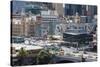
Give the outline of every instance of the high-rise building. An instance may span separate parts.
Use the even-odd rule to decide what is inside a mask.
[[[97,15],[97,6],[87,5],[81,5],[69,4],[65,4],[65,16],[70,15],[68,16],[75,15],[76,11],[77,13],[78,11],[79,15],[85,16],[89,15],[87,16],[91,15],[89,16]]]
[[[12,15],[12,24],[11,22],[12,26],[12,36],[26,36],[31,37],[29,36],[34,36],[34,24],[36,21],[32,19],[34,18],[30,17],[14,14],[16,15]]]
[[[78,5],[70,4],[65,4],[65,17],[67,15],[71,16],[76,14],[76,12],[78,12],[80,16],[81,14],[82,16],[82,5]]]
[[[97,6],[94,6],[90,5],[92,6],[88,5],[86,7],[87,11],[87,15],[90,16],[94,17],[92,16],[97,15]]]
[[[58,21],[60,20],[58,16],[57,17],[56,13],[51,10],[47,10],[49,11],[41,11],[41,19],[42,17],[41,24],[41,36],[45,34],[43,33],[47,33],[49,35],[54,35],[55,33],[56,25],[62,22]],[[46,14],[46,12],[47,12],[47,13]],[[51,12],[52,12],[52,13],[51,14]]]
[[[53,5],[53,9],[54,7],[57,12],[59,16],[63,16],[64,15],[64,11],[63,4],[59,3],[54,3]]]
[[[12,19],[11,23],[12,25],[11,29],[12,33],[11,32],[12,36],[24,36],[24,24],[22,22],[21,15],[15,14],[16,15],[12,15]],[[23,20],[23,22],[24,22],[24,21]]]

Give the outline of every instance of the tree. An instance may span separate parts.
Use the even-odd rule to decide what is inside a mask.
[[[19,65],[23,65],[25,63],[23,62],[25,58],[28,54],[28,52],[23,48],[22,47],[19,51],[18,55],[18,59]]]
[[[45,50],[41,50],[38,54],[36,59],[36,63],[39,64],[47,64],[51,62],[52,60],[52,54],[48,52],[50,51]]]
[[[19,51],[18,56],[21,57],[26,57],[28,53],[24,48],[21,48]]]

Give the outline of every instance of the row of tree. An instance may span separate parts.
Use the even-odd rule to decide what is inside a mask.
[[[36,56],[35,58],[33,55],[34,59],[32,59],[36,61],[35,64],[38,64],[36,65],[41,64],[48,64],[53,63],[53,60],[52,59],[54,55],[49,52],[49,50],[43,50],[45,49],[39,51],[39,52]],[[29,52],[27,51],[23,48],[21,48],[18,53],[18,65],[23,65],[28,63],[24,63],[24,60],[29,56]],[[27,61],[27,60],[26,59],[26,61]]]

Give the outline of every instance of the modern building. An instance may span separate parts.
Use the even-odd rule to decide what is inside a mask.
[[[79,5],[69,4],[65,4],[65,16],[69,15],[70,16],[75,15],[77,11],[79,14],[80,16],[82,13],[82,9],[81,11],[82,8],[81,7],[83,6]]]
[[[65,16],[69,15],[70,16],[75,15],[77,11],[79,14],[79,15],[84,16],[90,16],[97,15],[97,6],[88,5],[84,5],[72,4],[65,4]]]
[[[95,24],[93,23],[79,23],[81,24],[75,23],[70,23],[66,24],[66,30],[63,34],[63,40],[70,43],[74,43],[75,42],[77,46],[77,43],[83,43],[88,44],[93,41],[93,37],[95,37],[90,33],[94,30]]]
[[[95,15],[97,15],[97,6],[88,5],[87,7],[86,5],[87,14],[88,16],[92,16],[93,17]]]
[[[61,15],[61,18],[64,14],[64,9],[63,4],[59,3],[54,3],[53,6],[57,12],[60,17]]]
[[[42,20],[41,23],[41,29],[42,29],[41,33],[43,32],[44,33],[44,31],[49,35],[54,35],[55,33],[56,25],[61,23],[60,18],[59,20],[59,16],[57,16],[57,12],[55,11],[50,11],[52,10],[48,11],[50,10],[46,11],[43,11],[43,13],[41,13]],[[42,34],[40,34],[42,35],[44,35]],[[47,13],[46,14],[46,12],[47,12]]]

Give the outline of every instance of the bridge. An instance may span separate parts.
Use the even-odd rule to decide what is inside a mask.
[[[78,57],[68,56],[56,56],[54,59],[55,62],[56,60],[56,63],[69,63],[72,62],[70,63],[74,62],[72,63],[77,62],[81,62],[82,60],[82,59]]]
[[[69,56],[56,56],[55,58],[54,56],[54,61],[57,63],[71,63],[82,62],[82,58],[81,57]],[[85,58],[85,61],[83,62],[90,62],[97,61],[97,59],[95,59]]]

